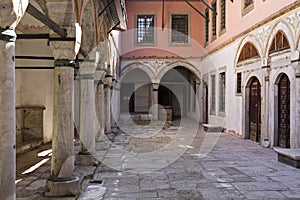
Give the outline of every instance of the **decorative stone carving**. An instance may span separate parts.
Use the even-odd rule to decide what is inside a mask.
[[[300,12],[295,12],[295,13],[287,17],[286,19],[291,26],[295,34],[296,34],[298,29],[300,25],[300,18],[299,20],[300,16]]]
[[[265,44],[266,44],[270,30],[270,27],[272,26],[268,25],[264,27],[256,33],[258,34],[257,35],[262,44]],[[264,46],[266,45],[262,45]]]

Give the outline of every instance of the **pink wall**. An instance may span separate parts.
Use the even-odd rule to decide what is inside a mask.
[[[128,30],[122,33],[122,49],[121,54],[124,58],[153,57],[179,56],[184,57],[200,57],[203,53],[205,51],[209,52],[236,36],[289,5],[298,1],[296,0],[254,0],[254,9],[242,17],[242,4],[243,0],[233,0],[233,2],[226,0],[226,30],[223,34],[219,35],[220,21],[219,19],[220,15],[217,15],[217,38],[213,41],[210,41],[203,50],[204,40],[204,24],[205,20],[189,6],[183,1],[173,0],[165,1],[165,15],[164,19],[165,23],[165,30],[162,32],[162,2],[157,0],[142,1],[134,0],[126,0],[128,23]],[[169,12],[190,12],[192,25],[191,30],[191,37],[193,41],[190,46],[182,46],[178,47],[170,46],[168,42],[168,33],[167,29],[169,25]],[[134,34],[135,14],[137,13],[152,13],[156,14],[157,26],[157,46],[135,46],[134,41]],[[204,14],[205,5],[198,1],[194,1],[190,0],[190,2]],[[209,29],[209,38],[211,39],[211,30],[212,26],[210,17]],[[220,13],[219,0],[217,0],[217,13]],[[211,4],[212,0],[206,0],[207,3]],[[210,16],[212,13],[210,10]]]
[[[246,15],[242,16],[242,4],[243,0],[234,0],[233,2],[226,0],[226,19],[227,17],[226,24],[226,32],[221,35],[217,37],[217,39],[207,45],[206,50],[209,52],[223,43],[229,40],[233,37],[252,27],[253,26],[289,5],[298,1],[296,0],[254,0],[254,9],[247,13]],[[217,17],[217,36],[219,32],[219,14]],[[220,13],[219,8],[218,0],[217,1],[217,12]],[[206,0],[206,2],[212,2],[212,0]],[[211,37],[211,30],[210,31],[210,39]],[[211,22],[209,27],[211,28]]]
[[[174,56],[185,57],[199,57],[202,53],[203,49],[202,45],[204,36],[203,35],[203,26],[204,19],[183,1],[165,1],[165,18],[164,16],[165,28],[162,32],[162,1],[141,1],[127,0],[126,3],[127,8],[128,26],[127,31],[122,32],[122,57],[127,58],[150,57],[154,56],[159,57],[170,57]],[[169,12],[177,12],[181,13],[184,12],[191,13],[191,36],[192,40],[191,45],[187,46],[170,46],[168,40]],[[157,36],[157,45],[153,46],[135,46],[134,40],[135,16],[136,13],[144,14],[148,14],[152,13],[156,14]],[[196,7],[200,9],[200,4],[198,0],[197,2],[192,2]]]

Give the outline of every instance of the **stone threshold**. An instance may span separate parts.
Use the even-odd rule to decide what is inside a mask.
[[[223,130],[223,128],[222,127],[218,125],[208,124],[202,124],[203,128],[204,126],[204,131],[207,132],[222,132]]]
[[[278,161],[285,164],[289,165],[296,168],[300,168],[300,148],[294,149],[289,149],[277,147],[274,147],[273,149],[277,154]]]

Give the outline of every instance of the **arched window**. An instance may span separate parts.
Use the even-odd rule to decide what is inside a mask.
[[[259,56],[258,52],[256,48],[252,43],[248,42],[247,42],[242,49],[239,57],[238,62],[240,62],[248,59],[257,57]]]
[[[269,52],[270,53],[272,53],[283,50],[291,48],[290,47],[290,46],[286,36],[282,31],[278,31],[273,39],[273,40],[270,47]]]

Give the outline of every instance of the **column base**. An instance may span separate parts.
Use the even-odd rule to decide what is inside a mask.
[[[75,165],[92,166],[98,166],[99,164],[99,160],[97,158],[95,153],[85,152],[79,152],[76,156],[76,158]]]
[[[48,197],[74,197],[80,194],[81,190],[80,189],[80,179],[77,177],[75,176],[71,176],[73,177],[63,178],[51,178],[51,177],[47,180],[46,185],[47,191],[45,192],[45,196]]]

